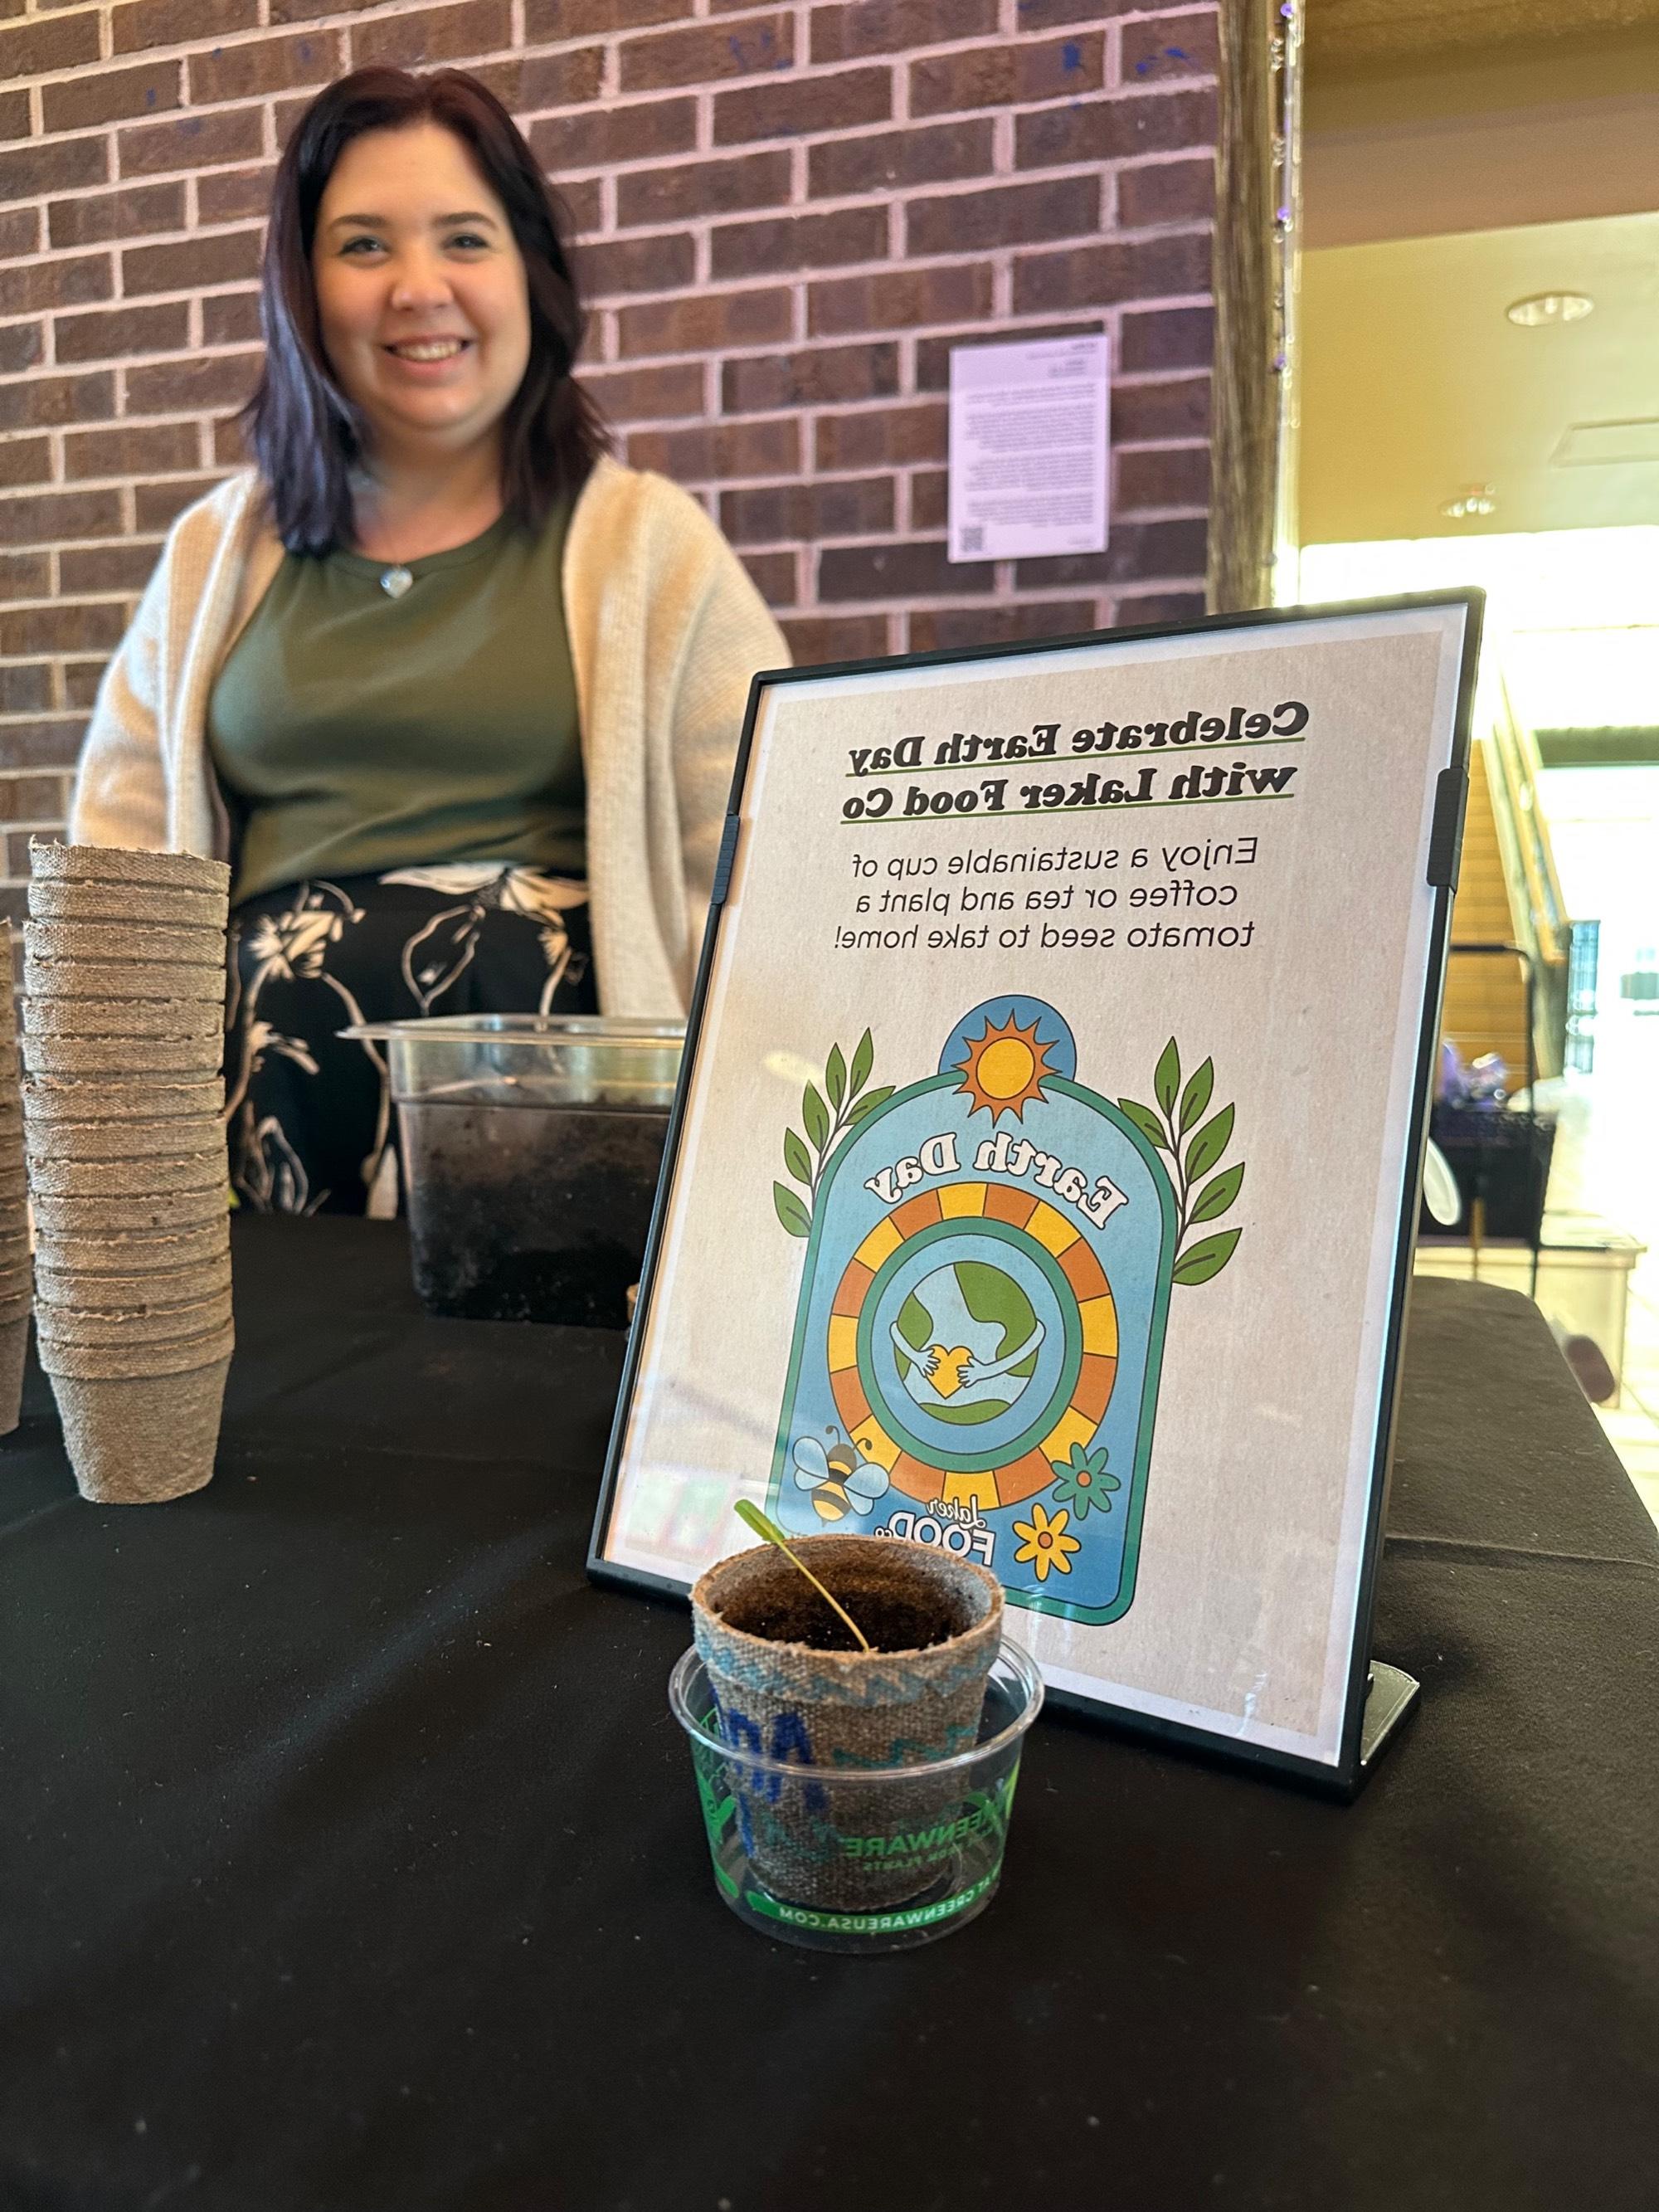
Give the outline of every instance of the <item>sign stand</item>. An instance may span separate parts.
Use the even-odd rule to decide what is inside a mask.
[[[1462,817],[1480,598],[1463,593],[762,676],[752,690],[589,1566],[597,1579],[684,1594],[705,1566],[749,1541],[732,1505],[747,1498],[796,1534],[830,1528],[936,1545],[990,1566],[1057,1702],[1352,1796],[1418,1693],[1410,1676],[1369,1656],[1400,1348]]]
[[[1373,1661],[1370,1665],[1358,1758],[1363,1778],[1366,1778],[1413,1708],[1420,1693],[1421,1686],[1416,1679],[1386,1662]]]

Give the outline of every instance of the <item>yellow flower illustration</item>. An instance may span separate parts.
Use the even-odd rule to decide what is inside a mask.
[[[1013,1522],[1014,1534],[1020,1540],[1015,1555],[1017,1562],[1034,1561],[1039,1583],[1045,1580],[1051,1568],[1069,1574],[1071,1568],[1070,1554],[1081,1549],[1080,1540],[1066,1533],[1070,1515],[1065,1508],[1059,1510],[1051,1519],[1042,1504],[1033,1503],[1031,1521]]]

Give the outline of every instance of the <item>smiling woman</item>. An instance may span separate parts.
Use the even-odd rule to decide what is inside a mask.
[[[502,505],[498,426],[523,383],[532,353],[526,267],[503,210],[463,205],[469,198],[487,198],[459,142],[443,128],[429,125],[367,135],[348,146],[325,188],[313,252],[319,324],[327,356],[343,393],[373,428],[374,477],[355,500],[356,540],[366,553],[377,535],[401,540],[401,559],[442,548],[420,542],[424,537],[448,538],[459,520],[455,501],[470,489],[485,526]],[[429,517],[424,533],[411,515],[400,530],[394,504],[400,477],[416,493],[452,455],[471,457],[460,482],[438,472],[447,491],[443,518]]]
[[[217,853],[235,866],[227,1065],[232,1182],[248,1205],[297,1212],[386,1210],[397,1178],[385,1066],[374,1043],[340,1040],[346,1024],[431,1013],[592,1011],[670,1018],[684,1011],[709,893],[726,790],[751,674],[787,660],[782,638],[734,556],[700,506],[661,478],[620,467],[574,369],[584,323],[555,199],[514,122],[484,87],[461,73],[364,70],[324,90],[298,124],[276,173],[262,281],[266,361],[246,417],[257,463],[183,514],[102,688],[78,774],[70,831],[79,842]]]

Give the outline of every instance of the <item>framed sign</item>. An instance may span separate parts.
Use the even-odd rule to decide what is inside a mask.
[[[683,1594],[708,1564],[751,1540],[732,1507],[749,1497],[788,1528],[909,1536],[985,1562],[1054,1694],[1127,1723],[1352,1788],[1358,1777],[1394,1389],[1463,804],[1480,597],[1472,593],[761,676],[753,690],[589,1568],[597,1577]]]

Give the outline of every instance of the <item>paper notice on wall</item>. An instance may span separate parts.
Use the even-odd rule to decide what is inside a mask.
[[[1103,550],[1108,538],[1109,364],[1107,336],[1093,333],[1070,338],[952,348],[951,356],[949,480],[949,559],[955,562]]]

